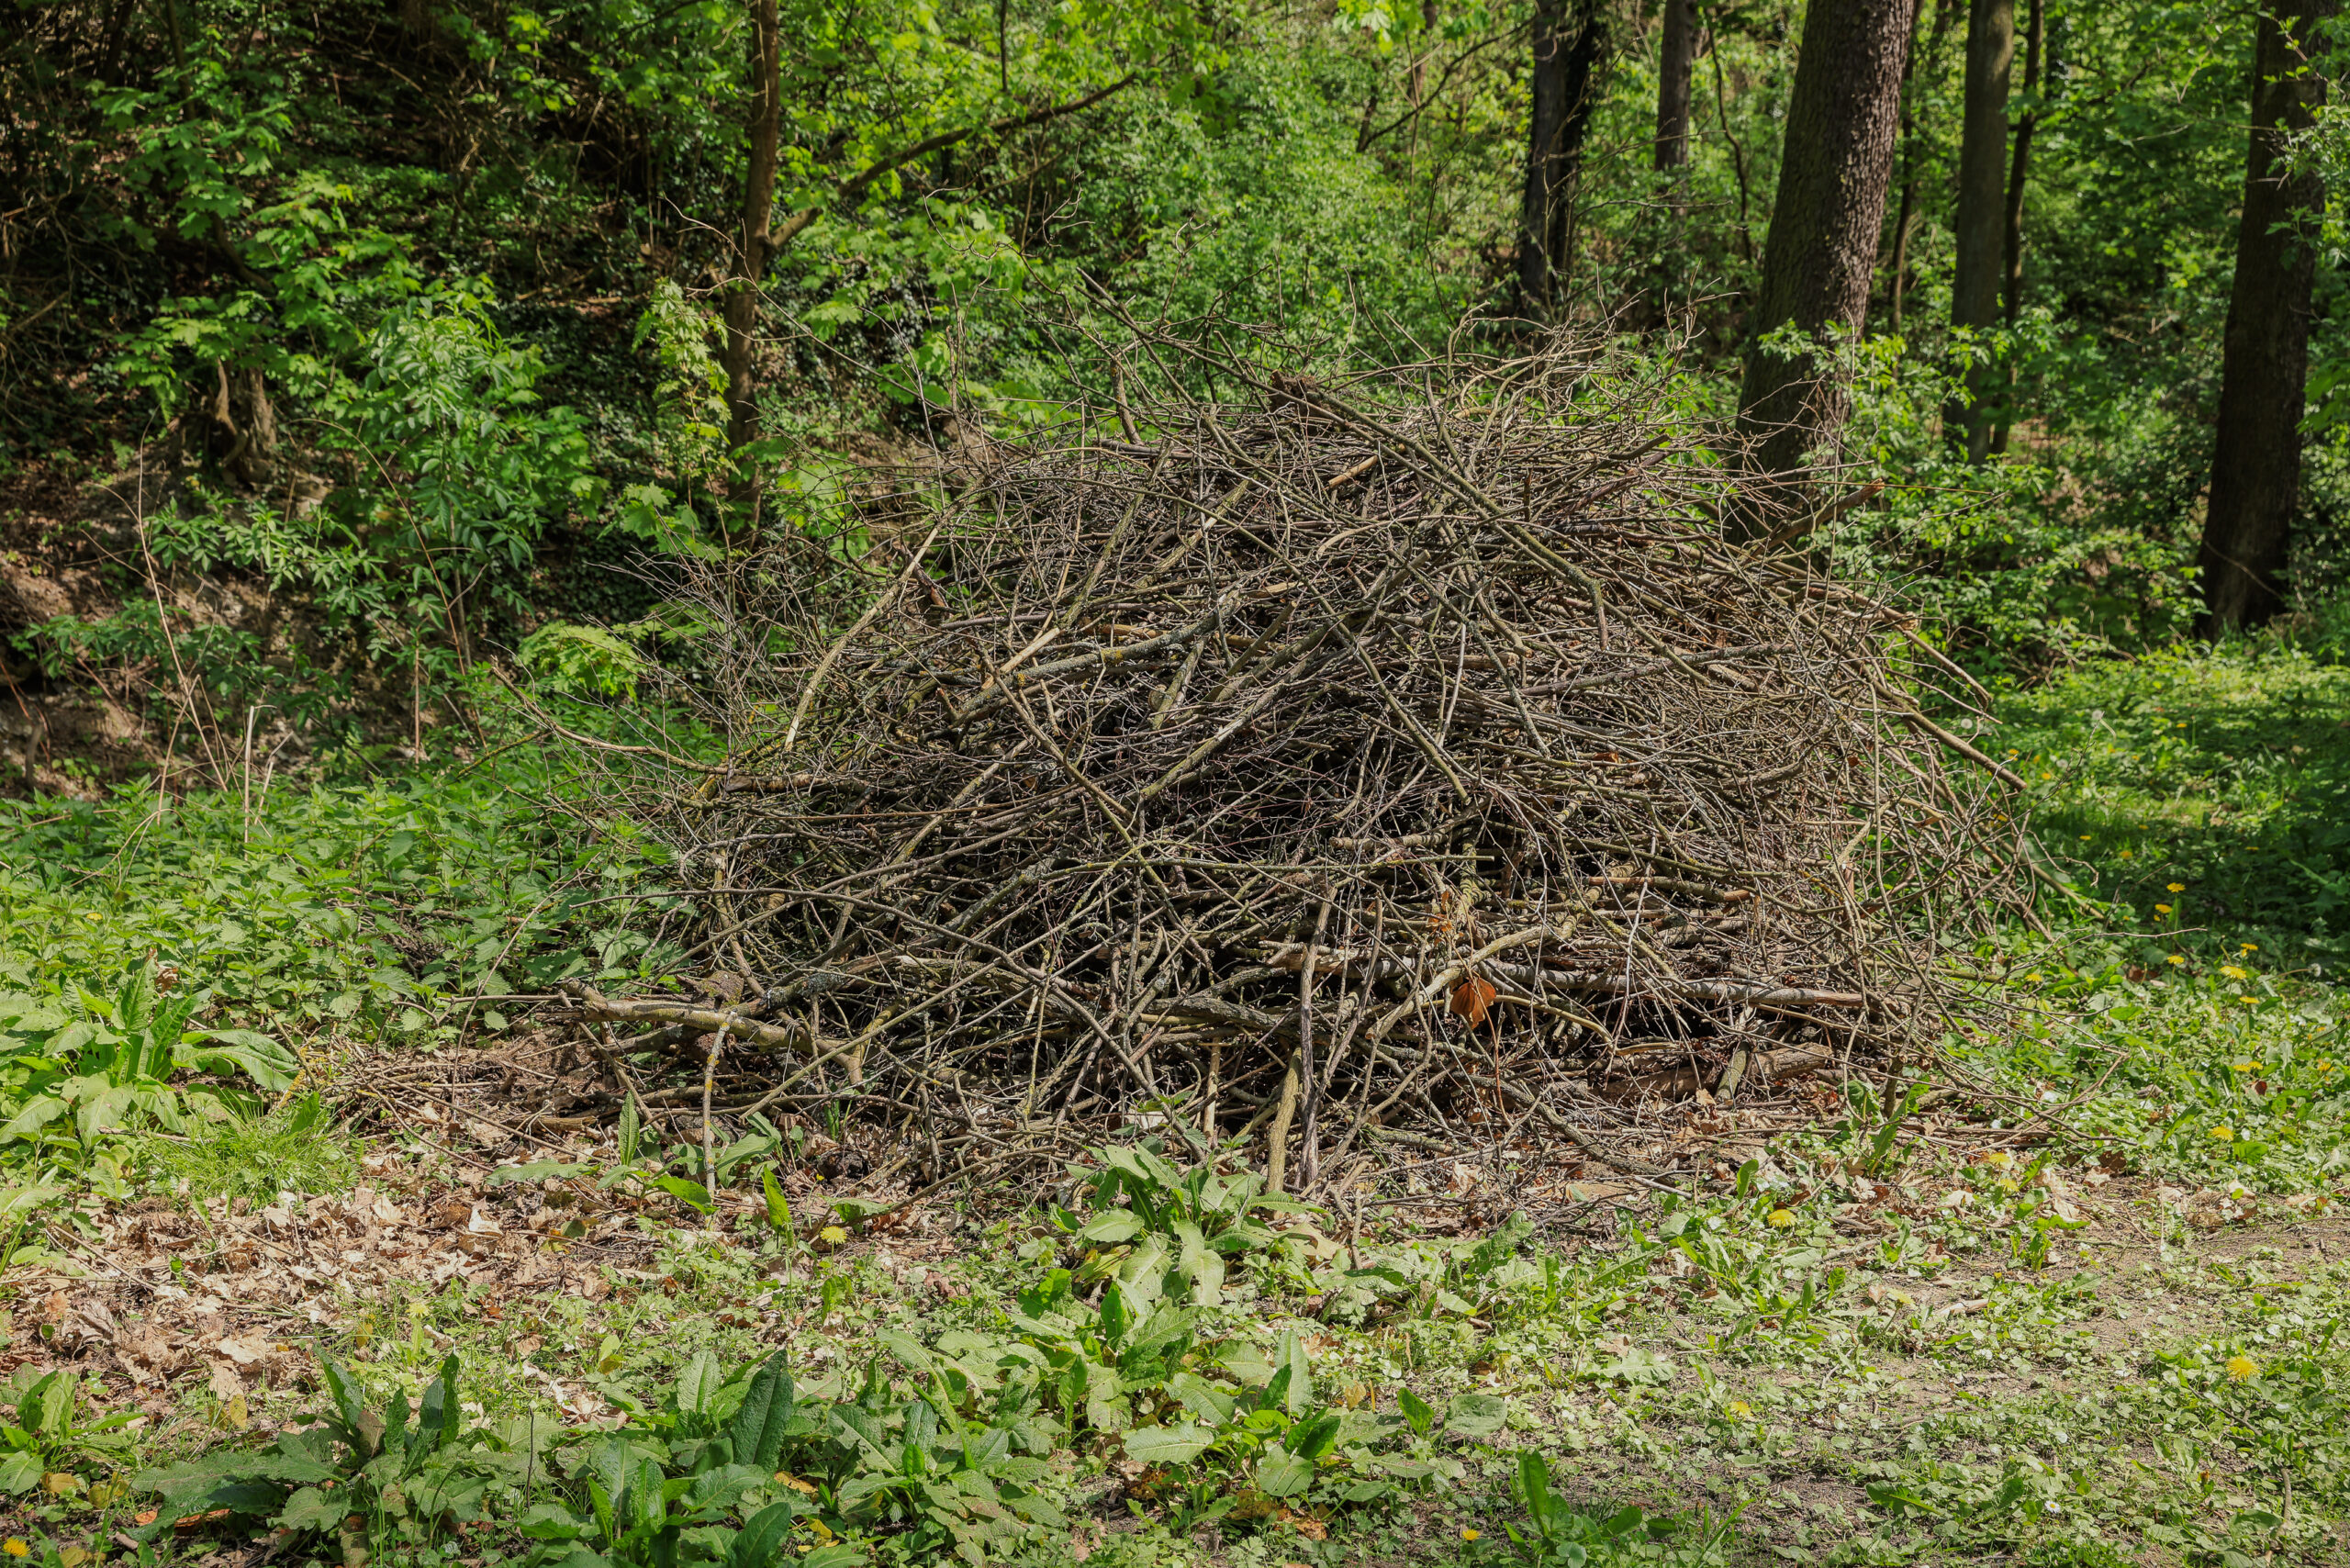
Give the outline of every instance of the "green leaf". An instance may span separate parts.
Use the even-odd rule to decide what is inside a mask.
[[[1447,1410],[1446,1427],[1448,1433],[1475,1439],[1488,1438],[1499,1432],[1507,1421],[1507,1405],[1505,1399],[1494,1395],[1472,1393],[1456,1396]]]
[[[289,1087],[301,1068],[297,1058],[276,1041],[254,1032],[237,1029],[199,1030],[183,1036],[178,1057],[182,1064],[225,1075],[241,1070],[263,1092],[275,1093]]]
[[[1286,1448],[1306,1461],[1317,1461],[1334,1450],[1342,1420],[1341,1413],[1331,1411],[1298,1423],[1284,1436],[1283,1443]]]
[[[463,1420],[458,1396],[459,1359],[453,1353],[445,1358],[437,1378],[426,1387],[420,1402],[416,1439],[427,1452],[445,1447],[455,1435]]]
[[[293,1493],[279,1514],[272,1522],[279,1528],[296,1530],[327,1530],[336,1529],[350,1511],[349,1501],[332,1497],[314,1486],[304,1486]]]
[[[1205,1451],[1214,1441],[1217,1434],[1204,1427],[1187,1423],[1139,1428],[1125,1433],[1124,1440],[1128,1457],[1137,1462],[1160,1466],[1188,1462]]]
[[[762,1175],[767,1218],[771,1227],[780,1233],[790,1235],[795,1229],[789,1205],[777,1181],[774,1170],[771,1167],[763,1170]]]
[[[699,1213],[707,1215],[714,1211],[708,1191],[699,1183],[677,1176],[660,1175],[651,1179],[650,1184],[675,1196]]]
[[[726,1568],[765,1568],[785,1550],[796,1515],[795,1504],[788,1499],[768,1506],[748,1518],[730,1545]]]
[[[771,1472],[778,1467],[785,1436],[797,1413],[795,1388],[788,1369],[788,1353],[778,1350],[764,1363],[750,1383],[728,1430],[734,1461]]]
[[[542,1502],[532,1505],[525,1510],[516,1529],[526,1538],[543,1540],[576,1540],[591,1533],[597,1529],[594,1518],[581,1519],[560,1503]]]
[[[820,1546],[799,1559],[800,1568],[853,1568],[868,1561],[867,1551],[864,1547],[844,1541]]]
[[[218,1451],[189,1462],[139,1473],[132,1480],[133,1491],[158,1494],[172,1506],[185,1513],[193,1502],[207,1506],[234,1506],[248,1512],[276,1513],[289,1486],[341,1480],[338,1470],[306,1457],[268,1451]],[[266,1485],[267,1498],[248,1508],[241,1504],[258,1495],[248,1490],[238,1490],[239,1503],[216,1500],[226,1489],[249,1487],[259,1483]]]
[[[35,1453],[17,1451],[0,1455],[0,1495],[11,1495],[29,1490],[38,1485],[44,1473],[40,1457]]]
[[[1077,1232],[1077,1240],[1111,1244],[1125,1242],[1145,1232],[1146,1227],[1141,1220],[1130,1213],[1114,1211],[1096,1217]]]
[[[28,1137],[49,1124],[67,1115],[70,1108],[63,1100],[53,1094],[42,1094],[31,1098],[17,1114],[0,1128],[0,1144]]]
[[[1313,1479],[1315,1468],[1312,1462],[1276,1444],[1270,1446],[1257,1465],[1256,1487],[1267,1496],[1278,1498],[1299,1495],[1307,1489]]]
[[[707,1350],[696,1352],[680,1372],[675,1387],[676,1406],[681,1415],[701,1415],[708,1411],[712,1398],[723,1381],[722,1369],[716,1356]]]
[[[1312,1404],[1312,1383],[1307,1353],[1303,1338],[1293,1331],[1285,1331],[1277,1341],[1274,1358],[1275,1375],[1287,1371],[1289,1378],[1283,1395],[1285,1412],[1294,1419]]]

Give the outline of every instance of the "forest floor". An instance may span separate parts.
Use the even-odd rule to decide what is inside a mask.
[[[1538,1141],[1396,1159],[1274,1229],[1188,1308],[1096,1289],[1115,1252],[1078,1175],[1046,1191],[909,1196],[902,1150],[879,1128],[789,1123],[711,1194],[663,1173],[697,1169],[691,1137],[565,1116],[564,1081],[593,1070],[525,1019],[448,999],[538,988],[524,965],[562,950],[625,970],[629,941],[549,890],[610,888],[639,868],[547,835],[489,779],[422,780],[158,806],[144,797],[7,808],[0,982],[29,993],[163,954],[230,996],[274,998],[330,1116],[295,1094],[262,1120],[9,1170],[0,1355],[5,1550],[42,1564],[344,1561],[495,1568],[727,1560],[729,1532],[691,1512],[764,1359],[785,1351],[803,1417],[863,1435],[734,1482],[734,1512],[778,1502],[810,1564],[1000,1559],[1124,1563],[1999,1563],[2087,1567],[2350,1562],[2350,1384],[2336,1341],[2350,1310],[2350,1010],[2330,980],[2330,928],[2250,895],[2325,812],[2350,704],[2329,670],[2293,663],[2171,668],[2017,703],[2010,743],[2044,775],[2043,842],[2077,844],[2103,909],[2046,937],[2013,929],[1962,956],[1987,1025],[1948,1047],[1975,1107],[1891,1118],[1867,1096],[1825,1096],[1812,1127],[1766,1132],[1716,1106],[1683,1132],[1718,1146],[1672,1193],[1571,1163]],[[430,1389],[455,1358],[448,1427],[399,1473],[304,1471],[305,1428]],[[652,1520],[607,1451],[672,1479]],[[972,1423],[959,1446],[908,1403],[923,1391]],[[2299,723],[2246,736],[2220,721],[2267,702]],[[2159,711],[2165,752],[2110,743]],[[2239,918],[2175,933],[2201,895]]]

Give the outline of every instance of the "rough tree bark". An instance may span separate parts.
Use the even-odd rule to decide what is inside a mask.
[[[2315,172],[2291,167],[2285,157],[2288,137],[2312,125],[2324,87],[2312,62],[2333,0],[2287,0],[2258,17],[2247,168],[2234,275],[2225,330],[2216,442],[2205,527],[2199,554],[2207,609],[2200,629],[2206,636],[2266,622],[2281,608],[2300,471],[2308,339],[2316,263],[2316,232],[2324,193]]]
[[[1963,126],[1954,233],[1952,320],[1954,327],[1987,330],[1999,324],[2007,196],[2008,118],[2014,47],[2014,0],[1971,0],[1965,59]],[[1944,431],[1954,442],[1964,440],[1971,461],[1982,461],[1990,448],[1990,407],[2000,383],[1996,367],[1976,364],[1968,369],[1966,396],[1953,399],[1944,411]]]
[[[1549,313],[1566,265],[1572,184],[1593,104],[1592,80],[1605,43],[1605,25],[1596,0],[1539,0],[1532,33],[1534,72],[1518,254],[1518,287],[1520,310],[1538,317]]]
[[[724,335],[720,359],[727,381],[729,449],[738,450],[755,439],[757,429],[755,376],[760,283],[778,246],[771,225],[778,170],[780,121],[780,46],[777,0],[751,0],[752,27],[749,46],[749,102],[747,126],[747,161],[740,232],[723,307]]]
[[[1785,512],[1802,503],[1804,454],[1841,428],[1847,400],[1833,374],[1823,375],[1815,352],[1781,353],[1763,341],[1789,324],[1816,342],[1831,327],[1857,332],[1865,320],[1896,144],[1901,79],[1913,18],[1911,0],[1814,0],[1807,14],[1796,73],[1786,115],[1782,173],[1765,246],[1762,282],[1749,321],[1749,343],[1738,423],[1747,479],[1724,521],[1732,537],[1755,538],[1785,526]]]
[[[1692,83],[1696,40],[1694,0],[1665,0],[1660,44],[1660,77],[1653,165],[1658,172],[1671,173],[1687,165]]]
[[[1897,335],[1902,329],[1910,241],[1917,222],[1917,133],[1914,95],[1911,85],[1917,57],[1916,13],[1920,7],[1914,7],[1909,45],[1905,57],[1900,86],[1901,103],[1897,131],[1900,176],[1887,294],[1890,330]]]

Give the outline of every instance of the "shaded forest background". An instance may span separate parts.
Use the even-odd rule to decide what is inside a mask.
[[[1545,326],[1622,336],[1675,375],[1692,421],[1735,413],[1805,21],[1793,5],[1128,4],[446,4],[279,6],[245,0],[91,0],[20,7],[0,62],[0,610],[8,773],[49,788],[266,741],[292,756],[426,753],[484,657],[511,653],[547,689],[624,689],[637,660],[693,658],[694,626],[665,589],[665,564],[739,549],[761,530],[800,529],[855,549],[869,522],[859,467],[1049,421],[1069,390],[1151,371],[1088,351],[1135,322],[1217,322],[1259,364],[1328,376],[1463,346],[1503,351]],[[2242,215],[2255,17],[2215,3],[2019,6],[2008,117],[2011,287],[1988,325],[1952,328],[1968,7],[1927,0],[1916,16],[1864,334],[1839,350],[1853,415],[1835,441],[1846,494],[1880,483],[1814,536],[1842,569],[1897,585],[1976,674],[2009,681],[2183,635],[2201,610],[2193,561],[2212,463],[2222,334]],[[2333,221],[2325,221],[2311,322],[2311,407],[2293,531],[2291,633],[2331,649],[2350,479]],[[1946,439],[1944,409],[1970,381],[1999,451],[1982,463]],[[2323,119],[2293,153],[2311,172],[2333,159]],[[1532,220],[1530,181],[1557,193]]]

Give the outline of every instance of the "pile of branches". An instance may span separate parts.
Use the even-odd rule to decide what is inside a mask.
[[[941,1171],[1119,1119],[1227,1137],[1270,1130],[1269,1163],[1292,1187],[1379,1140],[1466,1148],[1530,1126],[1621,1170],[1652,1170],[1611,1132],[1665,1102],[1749,1093],[1796,1069],[1882,1075],[1919,1058],[1941,1014],[1936,945],[2020,899],[1997,766],[1935,718],[1964,688],[1897,614],[1788,551],[1726,544],[1716,521],[1726,479],[1651,385],[1600,373],[1565,351],[1475,372],[1429,365],[1336,386],[1212,363],[1222,395],[1091,408],[1022,446],[976,442],[865,506],[866,549],[792,540],[711,577],[705,599],[729,649],[700,695],[737,741],[732,763],[642,809],[704,887],[700,954],[724,972],[699,1005],[589,996],[588,1016],[695,1035],[701,1100],[738,1110],[855,1101],[906,1118]]]

